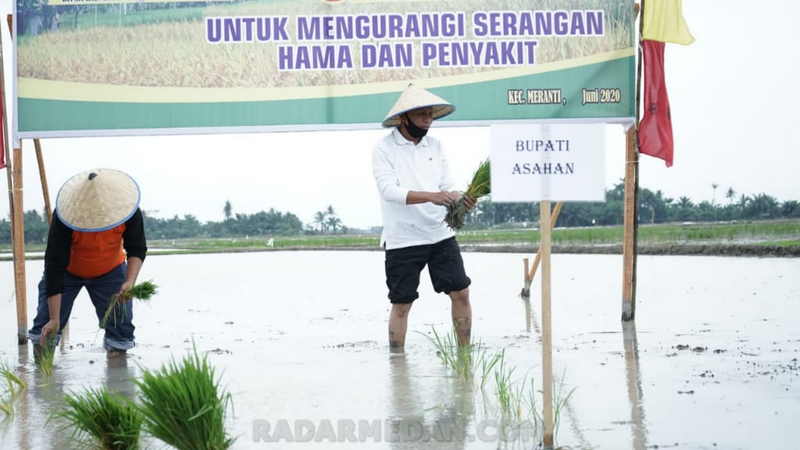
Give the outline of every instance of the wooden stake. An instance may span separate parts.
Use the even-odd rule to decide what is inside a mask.
[[[35,137],[34,142],[36,155],[40,177],[45,209],[46,219],[49,224],[52,220],[52,213],[48,185],[40,139],[36,138]]]
[[[13,226],[14,230],[13,253],[15,280],[18,334],[18,344],[22,345],[27,342],[27,314],[26,291],[25,260],[25,247],[23,201],[22,152],[21,146],[13,149],[13,164],[12,168],[13,188]]]
[[[526,282],[529,278],[529,260],[526,256],[523,260],[523,273],[524,279]]]
[[[543,404],[544,430],[543,443],[545,448],[552,448],[554,443],[553,381],[552,370],[552,339],[551,316],[551,271],[550,258],[552,221],[551,223],[550,201],[541,201],[540,206],[540,250],[542,270],[542,334]]]
[[[535,257],[533,265],[528,272],[527,268],[524,277],[524,286],[520,295],[525,298],[530,298],[530,288],[536,272],[540,263],[541,255],[541,241],[540,246]],[[551,226],[554,227],[563,205],[563,202],[558,202],[555,207],[551,215]]]
[[[529,260],[527,257],[523,259],[523,287],[520,293],[520,297],[524,299],[530,299],[530,287],[532,283],[532,277],[528,274],[530,274],[529,267]],[[538,262],[538,251],[536,257]]]
[[[15,287],[18,333],[18,344],[22,345],[27,342],[27,315],[24,238],[24,222],[22,192],[22,154],[20,141],[19,148],[13,148],[12,163],[6,168],[9,191],[9,202],[11,221],[12,252],[14,263]],[[2,132],[5,140],[9,144],[7,130],[7,115],[5,109],[5,101],[2,102],[3,114]],[[4,58],[0,58],[0,86],[4,86]],[[4,57],[2,50],[2,40],[0,37],[0,57]],[[9,17],[9,29],[12,29],[12,23]],[[6,146],[17,146],[16,142]],[[9,155],[5,155],[8,160]]]
[[[626,169],[624,182],[625,186],[624,195],[624,225],[623,248],[623,279],[622,302],[622,321],[629,321],[635,319],[636,247],[637,217],[637,182],[638,154],[636,150],[636,129],[632,126],[627,132]]]

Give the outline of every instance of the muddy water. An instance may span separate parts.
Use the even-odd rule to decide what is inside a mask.
[[[531,428],[501,433],[500,411],[491,379],[482,392],[478,380],[464,381],[442,366],[425,334],[432,328],[448,329],[449,299],[433,293],[427,276],[423,276],[420,296],[411,313],[406,354],[391,357],[385,344],[387,305],[381,252],[279,252],[255,254],[157,256],[146,260],[141,279],[154,279],[162,288],[149,305],[136,304],[134,316],[138,344],[126,360],[107,360],[87,294],[76,299],[69,336],[57,353],[55,375],[45,378],[34,368],[30,346],[15,346],[14,299],[0,300],[0,360],[9,363],[30,384],[27,392],[15,402],[16,415],[0,424],[0,448],[74,448],[74,442],[47,415],[59,407],[64,392],[103,386],[135,397],[136,388],[130,380],[195,346],[209,355],[234,399],[234,412],[228,429],[238,438],[235,448],[483,449],[533,448]],[[700,449],[797,448],[796,419],[800,413],[800,277],[800,260],[693,257],[640,257],[636,325],[624,327],[620,324],[621,257],[601,255],[553,255],[554,367],[561,386],[557,443],[567,448],[629,449],[662,448]],[[473,282],[474,335],[491,351],[506,349],[506,365],[515,368],[514,379],[533,378],[535,389],[541,389],[540,309],[537,276],[530,304],[520,300],[522,255],[465,253],[464,259]],[[11,263],[0,263],[0,292],[12,293]],[[28,296],[33,298],[41,261],[29,262]],[[31,321],[36,301],[28,300]]]

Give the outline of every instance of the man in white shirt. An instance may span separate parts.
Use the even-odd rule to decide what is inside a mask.
[[[420,272],[427,265],[435,291],[449,295],[452,302],[452,319],[460,345],[469,345],[471,329],[471,310],[468,287],[471,281],[465,272],[458,244],[452,232],[444,222],[447,205],[459,199],[462,194],[453,191],[446,160],[439,141],[426,134],[433,121],[455,111],[454,105],[423,89],[409,86],[403,93],[383,121],[383,127],[394,127],[391,133],[379,142],[373,151],[373,172],[381,199],[383,226],[381,244],[385,250],[386,280],[392,305],[389,321],[389,343],[391,351],[403,352],[407,327],[407,318],[413,301],[417,299]],[[474,207],[474,200],[467,198],[468,208]]]

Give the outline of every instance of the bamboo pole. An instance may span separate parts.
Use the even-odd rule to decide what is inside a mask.
[[[642,59],[643,55],[641,39],[645,0],[641,0],[641,5],[634,5],[634,14],[639,16],[638,56],[636,86],[636,115],[634,124],[626,131],[626,146],[624,191],[623,248],[623,272],[622,311],[621,318],[623,322],[635,320],[636,276],[638,224],[638,183],[639,177],[638,154],[638,126],[640,118]]]
[[[524,286],[520,294],[524,298],[530,298],[530,287],[536,272],[540,263],[541,255],[541,242],[532,266],[529,271],[525,265]],[[555,207],[551,215],[551,226],[554,228],[563,205],[563,202],[558,202]],[[528,261],[526,257],[524,261]]]
[[[34,143],[38,166],[42,190],[43,196],[46,219],[49,224],[52,220],[52,211],[50,199],[47,179],[44,162],[40,139],[35,138]]]
[[[638,155],[635,144],[636,138],[636,129],[632,126],[627,132],[626,166],[624,200],[624,225],[623,248],[623,279],[622,302],[622,321],[629,321],[635,319],[636,248],[637,208],[637,181]]]
[[[551,223],[550,201],[541,201],[540,206],[540,250],[542,270],[542,333],[543,405],[544,427],[543,443],[545,448],[552,448],[554,443],[553,383],[552,368],[552,340],[551,317],[551,271],[550,258],[552,221]]]
[[[23,203],[22,150],[20,141],[20,146],[13,149],[13,164],[12,168],[13,190],[13,212],[12,210],[14,232],[13,251],[18,331],[18,344],[22,345],[27,342],[27,321],[26,284],[25,267],[25,249]]]

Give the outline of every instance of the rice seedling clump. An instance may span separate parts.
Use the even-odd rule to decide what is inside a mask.
[[[220,450],[230,448],[234,441],[226,432],[224,424],[226,412],[231,400],[230,394],[226,393],[220,386],[214,370],[205,356],[200,357],[195,349],[192,354],[185,356],[181,362],[172,361],[157,371],[145,370],[141,380],[135,381],[140,390],[140,409],[144,417],[144,426],[148,433],[170,445],[181,450]]]
[[[34,359],[36,364],[44,375],[49,376],[53,375],[55,352],[57,341],[56,343],[57,338],[51,335],[47,337],[46,342],[44,346],[38,345],[34,346]]]
[[[65,428],[71,428],[73,437],[92,447],[107,450],[131,450],[140,448],[140,438],[143,419],[138,409],[133,403],[121,396],[109,393],[106,389],[95,390],[91,389],[81,394],[66,394],[65,399],[65,408],[53,416],[66,422]]]
[[[471,182],[461,198],[452,204],[447,205],[447,212],[445,221],[451,229],[457,230],[464,226],[465,217],[468,211],[465,202],[465,197],[468,197],[475,201],[491,192],[490,162],[486,159],[479,167],[474,174]]]

